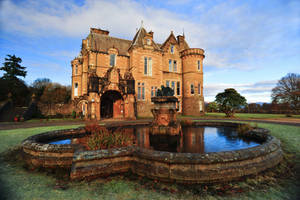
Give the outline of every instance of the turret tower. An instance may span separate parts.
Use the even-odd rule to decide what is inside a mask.
[[[198,116],[204,114],[204,107],[203,84],[203,68],[204,50],[199,48],[189,48],[179,52],[182,60],[182,72],[183,94],[183,115],[193,115]]]

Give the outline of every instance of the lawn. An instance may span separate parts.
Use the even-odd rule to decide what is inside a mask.
[[[16,149],[23,139],[29,136],[43,132],[53,130],[71,128],[77,127],[78,125],[70,126],[43,127],[37,128],[19,129],[0,131],[0,191],[0,199],[6,196],[9,199],[188,199],[286,199],[294,199],[298,191],[299,182],[292,178],[285,180],[278,180],[268,176],[272,171],[259,176],[246,178],[242,182],[227,183],[231,188],[239,187],[246,188],[244,192],[240,193],[233,193],[225,194],[221,192],[214,194],[208,191],[212,188],[216,189],[212,191],[222,191],[220,184],[208,185],[197,185],[185,186],[174,184],[161,183],[143,178],[127,178],[133,175],[118,175],[111,178],[104,179],[100,179],[90,182],[67,182],[56,178],[43,172],[35,171],[30,171],[22,167],[22,163],[18,162],[4,161],[4,156],[14,148]],[[272,134],[282,141],[282,145],[288,157],[297,165],[295,169],[300,169],[299,165],[300,151],[299,145],[300,143],[300,127],[272,124],[258,123],[259,127],[270,129]],[[269,179],[265,182],[261,181],[264,177]]]
[[[26,121],[24,121],[28,123],[33,122],[52,122],[67,121],[82,121],[82,119],[77,118],[73,118],[69,117],[71,118],[52,118],[46,119],[48,118],[42,119],[38,119],[34,118]]]
[[[274,119],[279,118],[296,119],[300,119],[300,115],[292,115],[291,117],[287,117],[286,114],[274,114],[256,113],[236,113],[235,116],[236,118],[247,119]],[[224,118],[225,116],[225,114],[223,113],[209,113],[207,112],[204,117]]]

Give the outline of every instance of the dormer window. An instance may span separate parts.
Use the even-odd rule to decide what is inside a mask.
[[[115,66],[116,60],[116,55],[114,54],[110,54],[110,66],[113,67]]]
[[[147,45],[151,45],[151,39],[147,39],[146,41]]]
[[[174,45],[171,45],[170,50],[171,54],[174,54]]]

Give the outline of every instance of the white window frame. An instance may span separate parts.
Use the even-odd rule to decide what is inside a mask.
[[[152,76],[152,58],[150,57],[144,57],[144,75],[147,76]]]

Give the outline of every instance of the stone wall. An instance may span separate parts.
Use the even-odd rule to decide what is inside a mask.
[[[40,111],[42,115],[46,116],[51,115],[55,115],[59,114],[64,115],[71,115],[74,108],[72,104],[73,103],[63,104],[56,104],[52,105],[49,107],[48,105],[40,103],[38,103],[37,106],[38,106],[38,110]]]
[[[118,173],[130,171],[138,175],[160,180],[184,183],[197,183],[227,181],[251,174],[256,174],[264,170],[275,166],[282,160],[282,152],[279,140],[267,134],[267,130],[258,128],[247,134],[251,137],[264,141],[261,145],[251,148],[234,151],[207,153],[203,154],[191,153],[175,153],[151,150],[133,146],[104,150],[86,151],[75,145],[59,145],[43,144],[42,142],[50,139],[68,137],[73,136],[78,137],[84,133],[84,128],[73,129],[50,132],[37,135],[30,137],[23,142],[23,148],[28,163],[37,167],[62,167],[71,168],[71,179],[75,180],[92,179],[101,176],[107,176],[114,173]],[[195,122],[190,125],[225,126],[236,127],[238,123],[212,122]]]
[[[28,138],[24,140],[22,144],[26,162],[30,165],[35,167],[54,168],[60,167],[63,168],[70,168],[72,164],[73,155],[76,149],[81,148],[74,144],[67,145],[63,145],[49,144],[45,143],[50,140],[61,139],[68,138],[74,136],[78,137],[86,133],[85,132],[84,128],[78,128],[76,129],[72,129],[53,131],[35,135]]]

